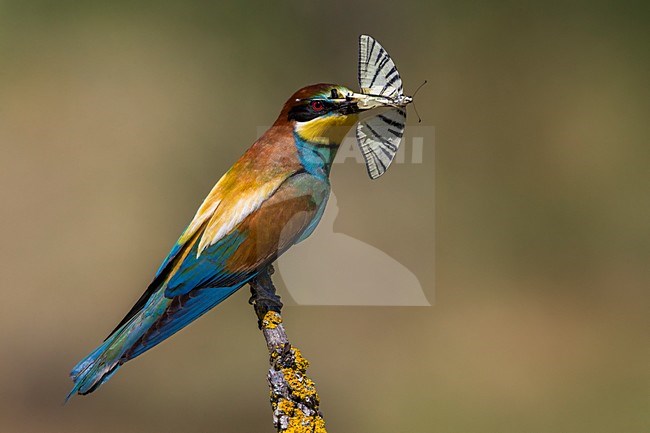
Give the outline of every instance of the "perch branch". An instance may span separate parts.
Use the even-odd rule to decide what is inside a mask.
[[[287,433],[326,433],[324,420],[319,409],[319,399],[314,382],[305,374],[309,364],[298,349],[290,344],[282,323],[281,311],[282,305],[271,278],[274,268],[270,265],[250,282],[252,296],[249,301],[254,307],[258,320],[258,324],[263,333],[270,356],[270,368],[268,374],[268,382],[270,390],[270,399],[273,412],[273,422],[278,432]]]

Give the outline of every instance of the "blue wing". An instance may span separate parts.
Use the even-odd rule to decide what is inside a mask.
[[[187,238],[182,246],[174,248],[145,293],[103,344],[73,368],[71,375],[75,383],[70,395],[75,393],[86,394],[93,391],[112,376],[122,364],[144,352],[172,335],[220,303],[253,278],[264,267],[297,241],[305,233],[310,233],[322,213],[323,202],[329,193],[329,185],[302,172],[290,179],[272,196],[221,239],[203,249],[199,255],[200,239],[209,223],[207,221]]]

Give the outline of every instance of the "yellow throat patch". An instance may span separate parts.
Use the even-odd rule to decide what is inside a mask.
[[[326,145],[340,145],[343,139],[353,125],[358,121],[358,114],[351,114],[349,115],[330,115],[322,117],[318,117],[312,120],[305,122],[297,122],[296,131],[299,136],[304,140],[315,143]]]

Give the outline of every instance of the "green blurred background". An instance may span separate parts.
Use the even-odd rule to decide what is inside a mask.
[[[332,179],[341,212],[334,227],[386,251],[418,275],[433,308],[290,307],[284,313],[291,339],[312,362],[311,374],[318,385],[327,424],[331,432],[560,433],[638,433],[650,431],[648,324],[650,268],[649,30],[648,2],[282,2],[259,2],[224,5],[217,2],[0,1],[0,219],[0,284],[4,300],[0,317],[0,432],[272,432],[266,381],[267,355],[244,289],[182,333],[130,363],[98,393],[61,405],[70,385],[67,370],[106,335],[137,298],[211,186],[255,138],[258,126],[272,124],[287,96],[303,85],[327,80],[356,88],[357,36],[367,32],[380,40],[396,60],[409,91],[428,78],[416,101],[424,125],[435,126],[435,146],[425,148],[423,165],[397,165],[376,183],[367,179],[365,168],[351,161],[335,166]]]

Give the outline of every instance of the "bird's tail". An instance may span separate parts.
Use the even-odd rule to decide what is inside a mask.
[[[125,355],[160,316],[161,312],[169,301],[160,294],[153,296],[148,304],[150,308],[146,312],[143,308],[119,327],[113,331],[105,341],[77,364],[70,372],[70,376],[74,382],[74,386],[66,398],[66,402],[75,394],[85,395],[94,391],[100,386],[111,378],[122,364],[128,360]]]
[[[70,376],[74,382],[74,386],[66,398],[66,403],[73,395],[78,393],[84,395],[92,392],[109,379],[117,370],[121,366],[120,358],[124,352],[128,347],[125,340],[128,335],[128,331],[130,323],[127,323],[108,337],[104,342],[86,357],[79,362],[70,372]]]
[[[145,314],[142,310],[116,330],[98,347],[76,365],[70,372],[70,376],[74,382],[74,386],[66,398],[66,402],[75,394],[85,395],[94,391],[100,386],[111,378],[126,360],[123,356],[140,338],[151,326],[159,316],[158,311],[154,309],[155,313]],[[154,302],[155,306],[164,306],[164,302]]]
[[[153,294],[144,307],[113,332],[104,342],[74,367],[70,373],[74,385],[67,397],[66,402],[75,394],[85,395],[94,391],[113,376],[120,366],[129,360],[134,358],[172,335],[224,300],[238,289],[240,285],[231,287],[203,289],[199,294],[178,296],[175,301],[164,296],[164,291],[159,291]]]

